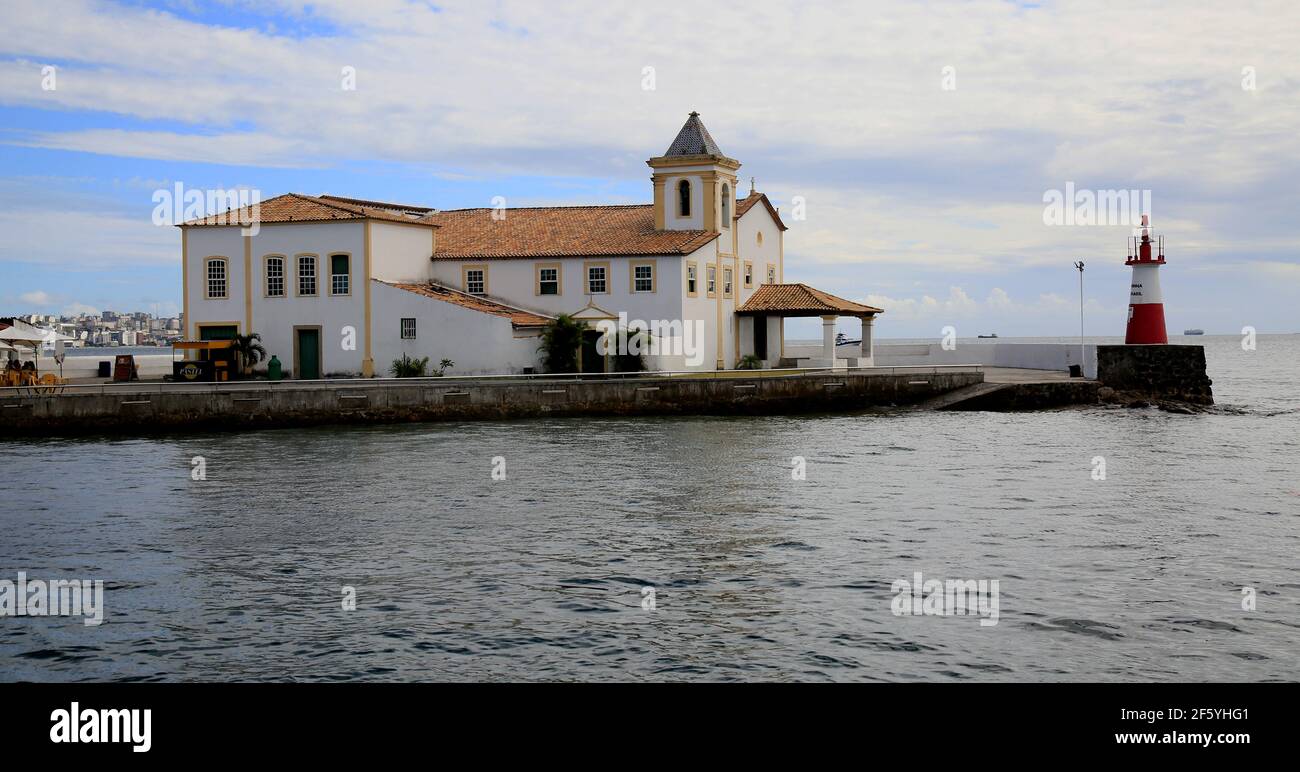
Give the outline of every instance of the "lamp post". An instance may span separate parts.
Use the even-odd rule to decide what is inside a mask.
[[[1083,274],[1085,266],[1084,261],[1075,261],[1074,266],[1079,272],[1080,300],[1080,368],[1081,375],[1085,359],[1084,350],[1085,343],[1084,334],[1084,305]]]

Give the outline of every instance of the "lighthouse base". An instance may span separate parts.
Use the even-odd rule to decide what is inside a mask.
[[[1154,344],[1167,344],[1168,340],[1162,303],[1143,303],[1131,305],[1126,334],[1125,343],[1131,345]]]
[[[1097,379],[1105,385],[1113,389],[1157,401],[1172,400],[1201,405],[1213,404],[1212,380],[1207,376],[1204,347],[1197,345],[1166,345],[1160,346],[1124,345],[1102,345],[1097,347]]]

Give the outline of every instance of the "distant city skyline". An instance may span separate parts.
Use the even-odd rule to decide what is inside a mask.
[[[179,229],[152,221],[155,191],[250,187],[265,199],[284,192],[325,193],[454,209],[479,206],[649,202],[647,159],[690,109],[700,110],[747,182],[752,175],[787,220],[786,276],[886,310],[876,327],[880,338],[936,337],[950,325],[961,335],[1078,335],[1077,260],[1084,260],[1087,333],[1122,335],[1128,306],[1127,221],[1090,225],[1075,195],[1055,225],[1048,211],[1067,191],[1091,198],[1098,215],[1114,191],[1138,192],[1168,244],[1163,280],[1169,329],[1202,328],[1208,333],[1299,330],[1300,242],[1296,232],[1300,71],[1297,24],[1258,25],[1275,7],[1261,2],[1167,13],[1154,7],[1101,13],[1090,3],[966,5],[959,17],[905,4],[885,14],[853,4],[798,8],[759,2],[746,5],[747,24],[731,24],[730,11],[703,19],[691,6],[665,6],[652,16],[611,11],[600,4],[561,10],[526,4],[404,4],[392,15],[341,2],[193,7],[187,3],[14,2],[0,46],[0,165],[0,313],[76,313],[131,306],[169,317],[182,309]],[[717,41],[709,56],[686,56],[680,28]],[[791,338],[817,337],[815,319],[789,325]],[[212,51],[218,66],[200,66],[194,51]],[[1151,46],[1150,29],[1178,45]]]

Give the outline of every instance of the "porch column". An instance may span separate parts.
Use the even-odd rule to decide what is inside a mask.
[[[874,364],[873,357],[873,335],[874,315],[866,315],[861,317],[861,332],[860,357],[869,366]]]
[[[836,354],[835,349],[836,326],[837,316],[822,316],[823,326],[823,356],[828,362],[828,366],[834,366],[834,362]]]

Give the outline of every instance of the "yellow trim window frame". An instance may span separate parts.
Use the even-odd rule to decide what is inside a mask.
[[[229,299],[229,259],[223,256],[212,256],[204,259],[204,299]]]
[[[610,262],[604,261],[602,262],[590,262],[584,263],[584,277],[587,293],[591,295],[611,293],[610,277]]]
[[[314,297],[319,295],[319,260],[316,254],[303,253],[295,256],[295,283],[297,297]]]
[[[743,266],[743,285],[745,289],[753,289],[753,265],[752,261],[744,261]]]
[[[629,272],[629,291],[633,294],[650,294],[656,292],[656,261],[638,261],[630,263]]]
[[[350,253],[335,252],[328,255],[330,274],[329,272],[330,281],[329,292],[331,296],[351,296],[351,272],[352,262]]]
[[[535,264],[535,296],[562,296],[562,264],[557,262]]]
[[[488,264],[475,264],[473,265],[463,265],[462,270],[462,286],[467,294],[481,295],[489,294]]]
[[[706,266],[706,292],[708,298],[716,298],[717,270],[715,265],[710,264]]]
[[[686,264],[686,295],[689,297],[698,297],[698,263],[689,260]]]
[[[723,294],[724,298],[729,298],[733,297],[733,269],[729,268],[723,268]]]
[[[268,254],[262,258],[263,298],[278,298],[287,296],[287,257],[279,254]]]

